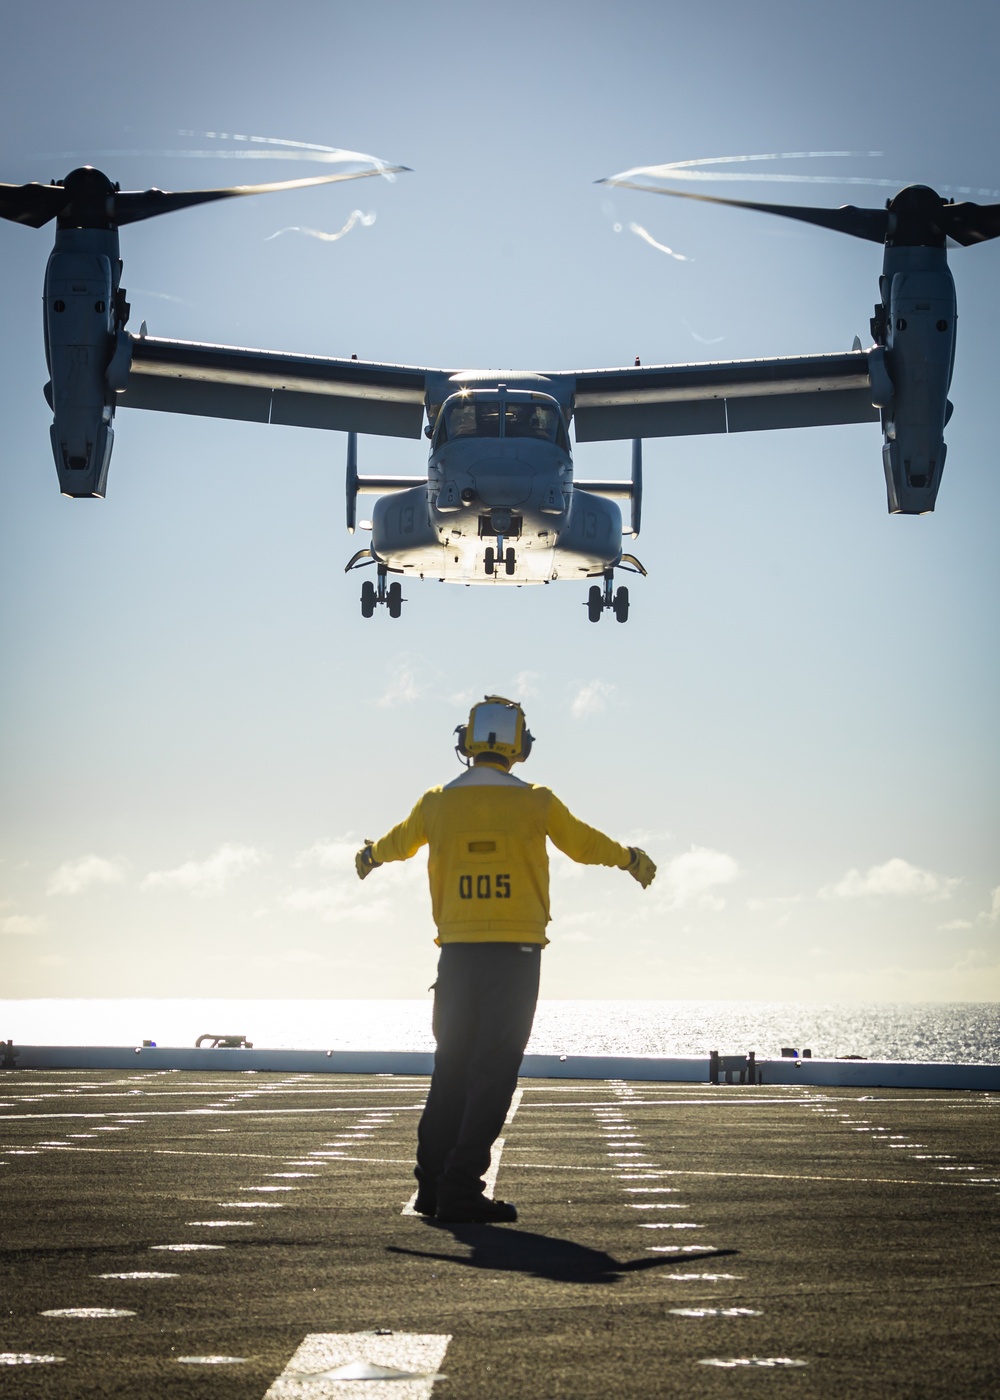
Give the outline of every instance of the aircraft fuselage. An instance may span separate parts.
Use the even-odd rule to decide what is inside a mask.
[[[555,399],[542,393],[500,389],[464,390],[445,401],[435,423],[426,484],[379,497],[372,514],[371,556],[391,570],[462,584],[506,583],[519,585],[598,575],[617,564],[622,555],[622,516],[617,503],[574,487],[572,458],[562,410]]]

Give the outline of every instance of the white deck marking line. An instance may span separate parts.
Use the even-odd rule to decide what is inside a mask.
[[[369,1400],[429,1400],[437,1373],[451,1339],[451,1334],[426,1334],[361,1332],[352,1334],[320,1333],[307,1335],[281,1374],[267,1391],[264,1400],[319,1400],[362,1391]],[[363,1382],[363,1386],[344,1385],[350,1381]]]
[[[669,1169],[656,1167],[655,1176],[688,1176],[761,1180],[794,1180],[839,1182],[854,1184],[912,1185],[916,1187],[943,1189],[972,1189],[976,1184],[973,1180],[850,1177],[814,1174],[717,1171],[686,1169]],[[75,1145],[63,1151],[92,1155],[166,1155],[231,1159],[255,1159],[269,1161],[288,1161],[282,1154],[229,1153],[147,1147],[141,1148],[88,1147]],[[385,1165],[409,1165],[413,1158],[382,1158],[340,1154],[326,1158],[312,1157],[310,1165],[361,1163]],[[518,1162],[518,1168],[607,1174],[619,1172],[619,1166],[581,1166],[556,1163]],[[8,1149],[1,1149],[8,1155],[42,1155],[37,1151]]]
[[[484,1176],[484,1194],[491,1198],[495,1195],[497,1177],[500,1161],[505,1144],[505,1137],[498,1137],[492,1146],[490,1164]]]
[[[492,1197],[495,1192],[497,1175],[505,1142],[505,1137],[498,1137],[491,1150],[491,1161],[484,1178],[486,1195]],[[513,1096],[504,1123],[505,1128],[511,1123],[520,1106],[524,1091],[522,1088],[517,1088]],[[412,1216],[417,1214],[414,1208],[417,1193],[415,1190],[401,1210],[401,1215]]]
[[[651,1175],[662,1177],[703,1177],[760,1180],[790,1180],[838,1182],[850,1184],[861,1184],[910,1185],[926,1188],[949,1188],[967,1189],[976,1184],[971,1180],[957,1180],[856,1177],[791,1173],[764,1173],[711,1171],[687,1169],[667,1169],[658,1167]],[[637,1179],[631,1175],[620,1174],[618,1165],[608,1166],[580,1166],[552,1163],[535,1163],[518,1162],[519,1169],[538,1169],[548,1171],[573,1171],[600,1174],[618,1173],[624,1179]],[[81,1152],[94,1150],[80,1147]]]
[[[142,1123],[161,1118],[172,1118],[190,1116],[222,1116],[232,1118],[267,1118],[290,1115],[343,1114],[358,1115],[358,1106],[324,1106],[313,1108],[298,1106],[288,1108],[270,1107],[238,1108],[227,1106],[221,1107],[202,1107],[186,1109],[142,1111]],[[105,1112],[0,1114],[0,1122],[24,1122],[42,1120],[67,1120],[72,1119],[101,1120],[111,1116]],[[422,1104],[394,1105],[394,1112],[422,1111]]]

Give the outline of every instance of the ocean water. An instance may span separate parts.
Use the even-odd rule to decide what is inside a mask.
[[[1000,1003],[808,1003],[749,1001],[643,1001],[541,1000],[528,1053],[650,1055],[706,1055],[710,1051],[778,1056],[783,1047],[808,1048],[818,1057],[857,1055],[871,1059],[1000,1064]],[[432,1050],[430,998],[417,1000],[0,999],[0,1039],[22,1044],[81,1045],[135,1045],[150,1039],[162,1046],[192,1046],[200,1034],[241,1034],[260,1048]]]

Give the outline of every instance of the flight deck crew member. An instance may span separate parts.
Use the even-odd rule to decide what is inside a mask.
[[[626,869],[645,889],[655,876],[655,863],[641,850],[624,846],[577,819],[548,788],[526,783],[510,774],[510,766],[527,758],[533,741],[520,706],[495,695],[472,708],[467,726],[458,726],[456,750],[468,770],[449,784],[426,791],[407,819],[378,841],[366,843],[355,859],[360,879],[385,862],[409,859],[426,843],[429,847],[428,876],[440,954],[432,1018],[437,1049],[429,1094],[418,1128],[416,1211],[449,1222],[516,1221],[514,1205],[486,1197],[483,1177],[512,1099],[537,1000],[541,951],[548,941],[545,930],[550,918],[547,838],[574,861]]]

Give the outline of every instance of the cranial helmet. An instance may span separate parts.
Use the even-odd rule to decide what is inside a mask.
[[[498,696],[487,696],[483,701],[473,706],[467,724],[458,726],[455,731],[457,736],[456,751],[468,764],[478,756],[493,754],[505,760],[508,766],[528,758],[533,742],[533,737],[527,728],[524,712],[519,704]]]

